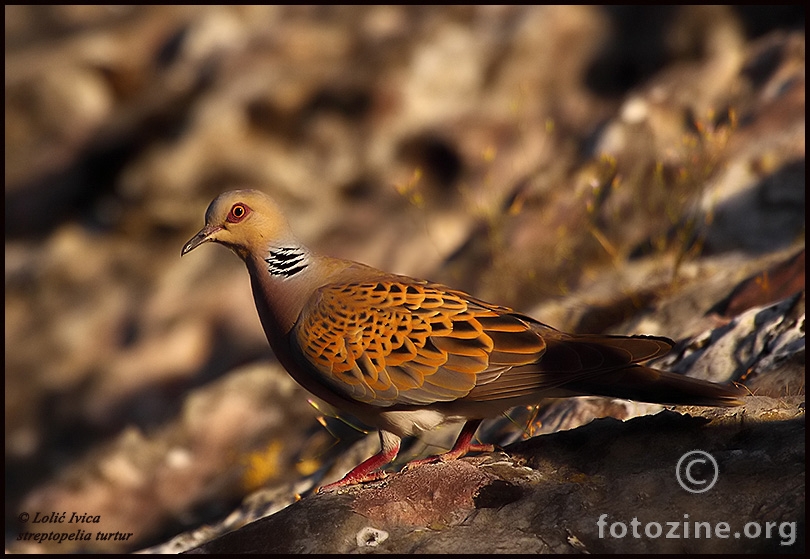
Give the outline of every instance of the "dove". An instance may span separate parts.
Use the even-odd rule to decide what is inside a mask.
[[[336,482],[319,488],[323,491],[383,478],[382,468],[396,458],[403,438],[426,432],[448,421],[465,421],[457,440],[449,452],[408,464],[453,460],[473,451],[492,450],[492,446],[472,442],[480,422],[517,406],[538,404],[542,399],[594,395],[670,405],[734,406],[742,403],[739,389],[646,367],[640,363],[667,354],[674,342],[664,337],[568,334],[510,308],[493,304],[439,283],[386,272],[360,263],[319,254],[298,240],[278,205],[268,195],[256,190],[233,190],[217,196],[206,210],[204,227],[183,246],[181,256],[208,242],[220,243],[234,252],[245,262],[262,327],[278,361],[302,387],[318,398],[378,429],[381,449]]]

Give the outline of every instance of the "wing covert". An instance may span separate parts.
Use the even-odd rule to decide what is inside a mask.
[[[400,404],[426,404],[463,398],[477,386],[492,382],[511,367],[537,363],[546,349],[544,338],[532,330],[533,326],[510,309],[492,305],[439,285],[397,278],[371,282],[327,285],[318,290],[304,309],[292,332],[294,344],[311,371],[341,393],[361,402],[384,407]]]

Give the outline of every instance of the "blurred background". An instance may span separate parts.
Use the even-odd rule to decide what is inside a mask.
[[[275,364],[257,318],[244,265],[223,247],[206,246],[180,260],[180,248],[202,226],[207,203],[224,190],[249,186],[270,193],[283,205],[298,236],[320,252],[446,283],[567,330],[689,336],[706,327],[708,301],[664,323],[643,317],[660,299],[685,289],[699,290],[714,277],[728,278],[726,288],[762,266],[803,250],[805,221],[805,13],[803,7],[322,7],[5,6],[5,384],[6,548],[15,551],[132,551],[225,516],[257,488],[284,487],[321,469],[353,436],[329,433],[344,423],[317,419],[330,416]],[[43,529],[18,522],[18,514],[36,512],[99,515],[91,530],[134,534],[124,541],[20,543],[19,533]],[[804,252],[787,277],[784,295],[804,287]]]

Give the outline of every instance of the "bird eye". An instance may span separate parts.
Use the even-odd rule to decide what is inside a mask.
[[[235,223],[239,222],[247,216],[249,212],[249,208],[245,205],[241,203],[238,203],[233,205],[231,209],[227,218],[227,222]]]

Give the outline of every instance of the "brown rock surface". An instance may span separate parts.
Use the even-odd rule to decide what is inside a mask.
[[[696,408],[692,417],[670,412],[623,422],[603,418],[578,429],[539,437],[508,447],[509,456],[498,455],[420,467],[367,487],[348,489],[345,493],[311,496],[279,512],[193,549],[193,553],[350,553],[354,552],[419,553],[714,553],[789,552],[800,549],[804,540],[804,427],[803,396],[779,400],[754,396],[744,408],[704,414]],[[716,485],[704,493],[691,493],[680,486],[675,472],[681,456],[696,448],[711,455],[719,466]]]

